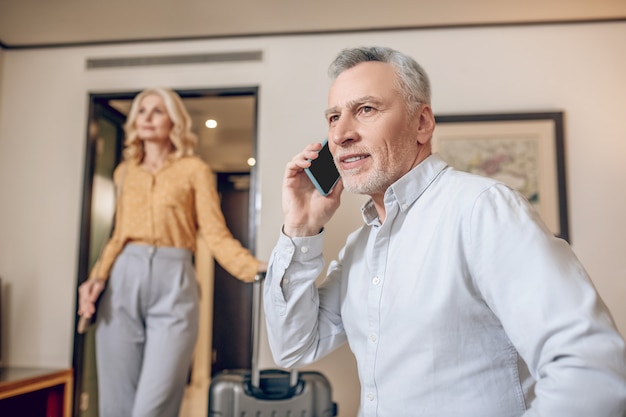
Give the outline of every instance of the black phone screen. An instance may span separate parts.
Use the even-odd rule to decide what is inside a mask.
[[[320,192],[324,195],[328,194],[339,179],[340,175],[334,163],[332,155],[330,152],[327,141],[319,152],[319,157],[311,161],[311,166],[307,169],[307,173]]]

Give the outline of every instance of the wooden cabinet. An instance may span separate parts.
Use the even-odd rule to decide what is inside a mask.
[[[36,417],[72,417],[72,411],[73,371],[68,369],[23,368],[17,367],[0,367],[0,417],[19,417],[23,416]]]

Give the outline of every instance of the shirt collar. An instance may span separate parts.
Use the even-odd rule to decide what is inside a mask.
[[[393,204],[397,204],[400,211],[406,211],[417,200],[436,178],[447,166],[446,162],[437,154],[432,154],[403,176],[394,183],[386,190],[384,199],[386,208]],[[370,199],[362,206],[361,210],[364,221],[367,225],[373,225],[380,224],[377,212],[371,199]]]
[[[171,152],[166,158],[161,168],[154,174],[156,174],[162,171],[166,168],[172,165],[177,159],[174,152]],[[131,163],[137,168],[141,168],[142,163],[141,159],[136,159],[134,160],[130,160]],[[150,171],[145,170],[142,171],[150,173],[148,172]]]

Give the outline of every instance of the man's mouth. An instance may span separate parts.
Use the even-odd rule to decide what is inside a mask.
[[[360,155],[362,156],[357,156],[349,157],[345,159],[342,160],[342,162],[346,163],[350,163],[355,162],[362,159],[365,159],[367,156]]]

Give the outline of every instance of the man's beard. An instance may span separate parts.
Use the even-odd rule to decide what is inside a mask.
[[[370,195],[384,192],[393,181],[393,180],[389,171],[378,167],[374,167],[364,178],[357,179],[360,169],[358,168],[353,170],[343,171],[341,173],[344,188],[349,192],[356,194]]]

